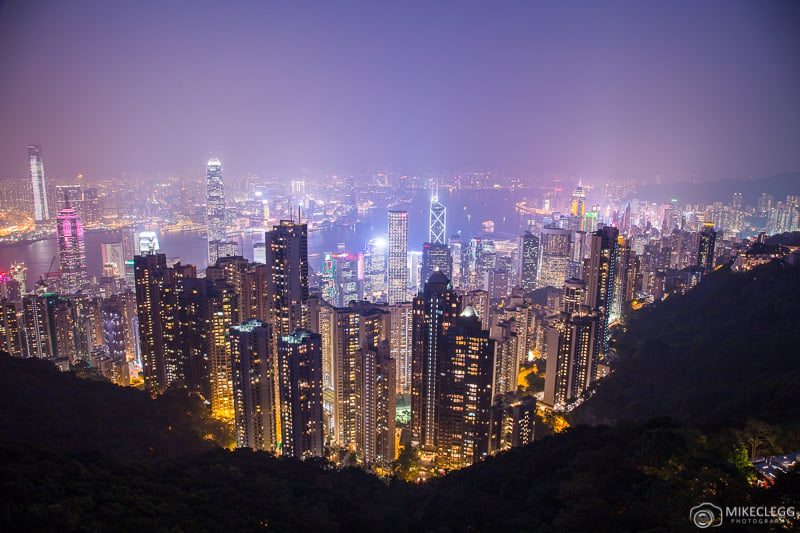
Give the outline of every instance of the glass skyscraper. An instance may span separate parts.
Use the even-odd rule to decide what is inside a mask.
[[[408,213],[404,211],[388,211],[389,252],[388,277],[388,304],[406,301],[407,297],[408,274],[407,257],[408,223]]]
[[[34,217],[36,221],[40,221],[49,220],[49,211],[43,163],[42,150],[40,145],[28,145],[29,167],[33,193],[34,213]]]

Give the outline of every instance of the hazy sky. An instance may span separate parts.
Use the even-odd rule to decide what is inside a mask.
[[[505,173],[642,178],[696,175],[704,179],[770,175],[800,167],[800,2],[716,1],[407,2],[403,1],[335,2],[261,1],[253,2],[24,0],[0,2],[0,156],[5,162],[0,178],[26,177],[26,144],[42,144],[48,176],[99,176],[200,175],[210,151],[222,159],[228,176],[357,171],[382,169],[410,172],[494,169]]]

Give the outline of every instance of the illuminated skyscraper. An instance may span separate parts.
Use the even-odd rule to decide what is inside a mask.
[[[308,322],[309,279],[308,270],[308,246],[307,225],[283,219],[279,225],[273,227],[273,231],[266,233],[267,295],[272,304],[270,310],[275,335],[280,336],[290,335],[297,329],[306,329]]]
[[[440,400],[439,408],[437,450],[437,465],[442,468],[455,469],[468,466],[488,454],[491,412],[494,341],[489,339],[489,331],[483,330],[473,307],[467,306],[448,330],[442,342],[441,377],[439,396]]]
[[[439,271],[449,278],[451,278],[453,261],[449,247],[445,244],[428,242],[423,244],[422,255],[422,262],[420,274],[420,280],[428,280],[434,271]]]
[[[242,324],[230,327],[232,380],[234,395],[236,441],[237,447],[247,447],[257,450],[273,450],[275,443],[275,430],[272,365],[270,348],[271,340],[271,326],[257,320],[249,320]]]
[[[0,301],[0,350],[5,351],[11,355],[17,357],[22,357],[23,354],[21,342],[19,322],[17,308],[17,303],[3,297]]]
[[[429,451],[436,451],[440,401],[441,397],[440,383],[444,356],[442,342],[448,330],[454,323],[460,311],[461,299],[456,292],[450,289],[447,277],[440,272],[434,272],[425,285],[423,291],[413,300],[413,314],[411,436],[412,442]]]
[[[135,286],[139,327],[140,342],[145,388],[152,393],[164,391],[168,385],[165,355],[164,324],[162,317],[162,301],[161,288],[167,278],[166,254],[150,254],[148,255],[138,255],[134,257]]]
[[[389,254],[388,275],[388,304],[407,301],[408,269],[407,257],[408,221],[408,213],[404,211],[388,211]]]
[[[323,455],[322,369],[321,335],[305,330],[295,330],[292,334],[281,336],[278,340],[278,385],[280,409],[281,447],[282,455],[300,458]]]
[[[40,145],[28,145],[28,152],[30,176],[33,190],[34,210],[33,216],[36,221],[43,221],[49,219],[49,212],[48,201],[43,164],[42,150]]]
[[[222,165],[218,158],[210,158],[207,164],[207,201],[206,205],[207,217],[208,265],[213,265],[221,255],[229,255],[220,253],[220,248],[225,242],[226,233],[225,216],[225,206]]]
[[[527,232],[520,237],[519,256],[520,265],[518,270],[519,274],[518,285],[527,291],[534,290],[536,286],[538,271],[539,238],[531,233]]]
[[[117,243],[101,243],[101,256],[104,269],[109,265],[111,272],[115,278],[125,278],[125,261],[123,251],[123,246],[121,242]]]
[[[58,250],[62,285],[66,293],[72,294],[83,288],[88,280],[83,229],[79,216],[68,204],[60,213],[57,219],[57,228]]]
[[[431,197],[429,215],[429,243],[442,245],[446,244],[445,234],[446,234],[446,207],[438,201],[438,189]]]
[[[537,288],[550,287],[562,288],[567,275],[567,268],[571,255],[571,245],[572,231],[566,229],[550,228],[544,228],[541,233],[539,251],[539,264],[537,282]]]
[[[571,212],[572,215],[578,217],[584,217],[585,211],[585,195],[586,197],[585,189],[580,185],[574,190],[572,195]]]
[[[608,342],[610,338],[609,328],[611,321],[611,315],[614,296],[618,262],[618,242],[619,232],[617,228],[606,226],[595,232],[591,238],[591,248],[588,271],[584,272],[587,293],[586,304],[592,309],[597,311],[599,315],[599,323],[597,329],[597,339],[595,347],[597,358],[605,356],[608,351]]]
[[[715,247],[717,232],[715,231],[713,223],[705,223],[698,236],[697,268],[704,272],[708,272],[712,270],[714,266],[715,251]]]

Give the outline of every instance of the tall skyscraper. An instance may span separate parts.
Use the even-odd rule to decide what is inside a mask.
[[[60,213],[57,218],[57,228],[58,250],[62,285],[66,293],[72,294],[83,288],[88,280],[83,228],[79,216],[68,204]]]
[[[275,411],[273,397],[273,381],[271,355],[271,326],[254,319],[230,328],[231,360],[236,436],[237,447],[247,447],[257,450],[273,450],[275,439]]]
[[[308,322],[309,279],[308,268],[308,240],[307,225],[283,219],[271,232],[266,232],[266,240],[267,290],[268,298],[272,303],[270,310],[275,336],[291,335],[296,329],[306,329]]]
[[[438,201],[438,187],[431,197],[429,213],[429,242],[433,244],[446,244],[446,207]]]
[[[566,229],[550,228],[544,228],[541,233],[539,252],[539,264],[537,282],[537,288],[550,287],[562,288],[567,275],[567,268],[571,255],[571,245],[572,231]]]
[[[428,280],[434,271],[439,271],[449,278],[451,277],[453,262],[449,246],[445,244],[428,242],[423,244],[422,255],[422,263],[420,271],[420,280]]]
[[[388,211],[389,254],[388,275],[388,304],[407,301],[408,269],[407,263],[408,215],[407,211]]]
[[[544,403],[552,406],[565,403],[580,396],[596,378],[597,356],[598,351],[596,343],[600,341],[598,311],[584,304],[587,298],[587,286],[582,280],[570,279],[565,282],[562,298],[562,312],[545,329],[547,362],[544,395]]]
[[[135,286],[141,350],[145,388],[152,393],[163,392],[168,384],[165,356],[164,323],[162,316],[162,306],[161,287],[165,283],[167,274],[166,254],[141,255],[134,256]]]
[[[121,242],[117,243],[101,243],[101,256],[104,269],[109,266],[114,277],[119,278],[124,278],[126,270],[125,260],[123,252],[123,246]]]
[[[698,236],[697,268],[705,272],[713,271],[715,254],[714,253],[717,234],[712,223],[705,223]]]
[[[616,270],[618,263],[618,243],[619,231],[616,227],[606,226],[595,232],[591,238],[591,248],[588,271],[584,272],[587,293],[586,304],[592,309],[597,311],[599,315],[599,322],[597,330],[597,339],[595,348],[599,358],[607,355],[610,336],[609,330],[616,279]]]
[[[207,176],[207,201],[206,205],[207,217],[208,265],[214,265],[220,256],[220,248],[226,241],[225,207],[223,177],[222,165],[219,159],[213,157],[208,160],[206,178]]]
[[[49,220],[49,212],[48,201],[43,162],[42,150],[40,145],[28,145],[28,153],[30,176],[33,190],[34,218],[37,221],[42,221]]]
[[[323,455],[322,366],[321,335],[305,330],[295,330],[292,334],[281,336],[278,340],[278,384],[280,413],[281,454],[300,458]]]
[[[411,434],[412,442],[429,451],[436,451],[440,400],[441,395],[440,384],[444,353],[442,345],[444,337],[459,315],[462,299],[449,286],[449,279],[440,272],[435,272],[425,284],[423,291],[413,300],[412,391]]]
[[[441,379],[437,448],[437,466],[447,469],[455,469],[468,466],[488,455],[492,394],[492,367],[494,347],[488,331],[482,329],[480,322],[473,308],[467,305],[448,330],[442,342]]]
[[[519,254],[519,259],[520,265],[518,269],[519,275],[518,285],[526,291],[534,290],[536,286],[538,271],[539,238],[530,232],[527,232],[520,237]]]

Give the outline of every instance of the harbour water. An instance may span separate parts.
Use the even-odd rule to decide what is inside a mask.
[[[482,234],[482,222],[492,220],[497,234],[518,234],[523,231],[528,217],[518,214],[514,208],[515,203],[526,198],[523,193],[503,190],[464,190],[451,192],[441,189],[439,199],[447,208],[447,235],[461,233],[463,239]],[[321,268],[322,254],[327,251],[336,251],[341,243],[348,252],[361,252],[368,240],[377,237],[387,237],[387,208],[373,208],[360,215],[358,223],[309,233],[309,250],[311,266],[316,269]],[[0,245],[0,271],[8,271],[11,262],[24,262],[28,269],[28,285],[30,289],[37,279],[48,270],[52,261],[54,271],[58,270],[57,246],[55,237],[34,242]],[[207,257],[205,232],[190,231],[173,233],[159,232],[160,250],[170,258],[179,259],[185,263],[196,264],[200,270],[205,269]],[[419,190],[413,194],[411,202],[399,208],[409,212],[409,250],[421,250],[422,243],[428,240],[428,227],[429,191]],[[102,270],[100,243],[121,242],[120,231],[86,231],[85,239],[89,275],[99,276]],[[240,236],[240,249],[246,258],[253,260],[253,244],[265,240],[262,232]]]

